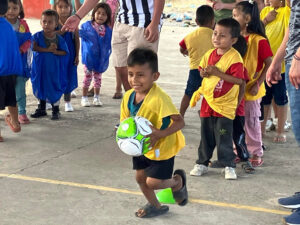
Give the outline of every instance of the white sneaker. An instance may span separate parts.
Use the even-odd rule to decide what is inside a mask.
[[[290,123],[286,121],[284,127],[284,129],[287,133],[291,127],[291,123]]]
[[[52,105],[50,103],[46,103],[46,110],[52,110]]]
[[[231,167],[225,167],[225,179],[228,180],[236,180],[237,178],[237,176],[235,172],[235,169]]]
[[[94,97],[93,101],[93,105],[96,106],[101,106],[104,104],[100,101],[100,97]]]
[[[190,171],[190,175],[193,176],[202,176],[202,175],[207,173],[208,171],[208,167],[204,165],[200,164],[195,164],[193,169]]]
[[[73,112],[74,110],[70,102],[66,102],[65,105],[65,112]]]
[[[81,106],[85,107],[89,107],[90,105],[90,103],[87,97],[85,98],[86,97],[82,97],[81,102]]]
[[[272,119],[268,119],[266,123],[265,130],[268,132],[272,131],[270,130],[275,130],[275,124],[274,124]]]
[[[74,91],[72,91],[71,94],[71,98],[76,98],[77,96],[76,92]]]

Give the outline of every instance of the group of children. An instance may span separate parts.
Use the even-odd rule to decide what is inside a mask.
[[[225,168],[225,179],[237,179],[235,171],[236,163],[244,161],[243,167],[246,173],[254,173],[254,168],[263,165],[263,151],[265,147],[262,141],[265,131],[266,122],[269,117],[270,104],[274,98],[278,114],[278,127],[274,142],[279,143],[285,143],[284,126],[287,115],[287,97],[284,79],[277,84],[269,88],[265,83],[266,72],[272,61],[272,57],[276,52],[282,41],[289,22],[290,8],[281,0],[273,0],[260,13],[255,1],[244,1],[237,3],[232,13],[233,17],[218,21],[213,30],[214,20],[213,9],[209,6],[202,6],[197,9],[196,16],[196,22],[200,27],[185,37],[179,44],[181,53],[190,57],[190,71],[186,89],[180,107],[180,112],[183,117],[189,104],[194,107],[203,95],[200,112],[201,126],[201,139],[198,151],[198,158],[194,167],[189,174],[193,176],[201,176],[208,172],[208,167],[219,168]],[[210,161],[215,147],[217,147],[218,160],[213,162]],[[212,34],[212,39],[208,39],[204,34]],[[282,66],[282,75],[284,78],[284,66]]]
[[[26,90],[25,92],[26,81],[31,78],[33,92],[35,96],[39,101],[38,108],[30,116],[33,118],[38,118],[47,115],[46,110],[46,103],[50,103],[52,108],[52,120],[56,120],[60,118],[59,105],[61,97],[64,94],[65,106],[65,111],[70,112],[74,110],[71,104],[71,92],[77,88],[77,66],[79,62],[79,51],[80,45],[79,32],[82,40],[82,45],[81,49],[85,75],[83,83],[83,96],[81,102],[82,106],[90,106],[87,97],[87,90],[90,85],[92,79],[94,76],[94,99],[93,104],[96,106],[102,106],[99,95],[101,84],[101,74],[107,69],[111,50],[111,28],[112,14],[110,6],[105,3],[99,3],[94,9],[92,13],[92,20],[84,23],[79,31],[71,32],[62,32],[61,28],[73,11],[71,2],[68,0],[55,0],[53,6],[53,10],[45,10],[42,14],[40,23],[43,30],[31,36],[28,25],[24,19],[24,12],[22,4],[20,0],[8,0],[8,9],[4,16],[12,26],[16,33],[19,41],[19,49],[22,59],[23,71],[16,78],[16,82],[15,89],[19,115],[17,120],[22,124],[28,124],[29,120],[26,114]],[[113,4],[114,10],[117,9]],[[112,4],[114,1],[108,1]]]
[[[273,43],[274,37],[272,32],[278,32],[287,25],[277,18],[281,11],[288,12],[280,9],[280,0],[273,0],[270,11],[262,12],[263,25],[256,2],[246,1],[237,3],[233,11],[233,18],[221,19],[215,26],[213,9],[208,6],[198,7],[196,21],[200,27],[180,41],[180,53],[190,56],[190,71],[189,78],[179,113],[169,97],[155,82],[159,77],[157,55],[152,50],[141,48],[133,50],[128,57],[128,80],[132,89],[124,94],[121,106],[121,121],[130,116],[142,116],[150,120],[153,125],[149,142],[151,149],[160,149],[159,157],[151,150],[145,155],[133,158],[133,167],[136,171],[136,180],[148,203],[136,212],[136,216],[142,218],[152,217],[166,213],[169,208],[158,202],[154,190],[170,188],[178,205],[185,206],[188,201],[185,171],[180,169],[173,172],[175,155],[186,145],[181,130],[185,124],[183,118],[188,105],[195,106],[203,95],[200,111],[201,125],[201,137],[196,164],[189,175],[200,176],[208,172],[208,166],[225,168],[225,179],[237,179],[235,168],[238,161],[245,161],[244,168],[246,172],[252,173],[254,168],[263,164],[263,149],[261,124],[259,118],[261,114],[261,100],[266,94],[264,82],[267,70],[275,53],[277,44]],[[42,13],[41,24],[43,30],[33,35],[32,42],[33,59],[31,77],[34,95],[39,99],[39,107],[31,116],[36,118],[46,115],[46,101],[52,104],[52,119],[59,119],[59,101],[63,93],[70,110],[70,92],[77,87],[77,72],[79,45],[79,35],[82,39],[82,59],[85,73],[82,106],[90,106],[86,93],[93,76],[95,80],[93,105],[102,105],[99,96],[101,81],[101,74],[107,69],[110,52],[111,30],[110,25],[111,9],[106,3],[99,3],[92,12],[92,20],[83,24],[78,33],[61,33],[59,29],[71,14],[71,3],[66,0],[57,0],[54,5],[56,10],[47,10]],[[2,16],[6,16],[17,32],[30,32],[22,16],[22,6],[20,0],[9,0],[10,6],[17,6],[14,14],[1,11]],[[23,75],[15,87],[22,86],[22,90],[17,96],[20,123],[28,120],[25,109],[20,102],[24,101],[25,91],[24,87],[27,79],[23,72],[16,71],[1,72],[0,80],[2,75]],[[267,91],[268,99],[264,100],[266,114],[273,95],[278,106],[286,106],[287,100],[280,99],[271,87]],[[24,37],[20,49],[19,57],[31,50],[29,41]],[[218,160],[211,163],[212,153],[217,146]],[[274,23],[281,23],[281,28],[276,31],[270,26]],[[272,19],[270,12],[276,9],[278,14]],[[14,129],[13,118],[6,120]],[[281,138],[282,132],[279,127],[277,139]],[[10,83],[14,82],[13,76],[11,76]],[[0,26],[4,19],[0,18]]]

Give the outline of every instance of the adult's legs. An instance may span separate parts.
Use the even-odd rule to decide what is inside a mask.
[[[128,81],[128,72],[127,67],[115,67],[116,75],[116,77],[119,77],[123,86],[124,90],[126,91],[130,89],[131,89],[131,88]],[[119,79],[117,78],[116,78],[117,80]]]

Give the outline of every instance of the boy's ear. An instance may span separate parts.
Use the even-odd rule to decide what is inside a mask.
[[[159,78],[160,74],[159,72],[156,72],[153,74],[154,78],[154,82],[155,81]]]
[[[238,40],[237,36],[236,38],[233,38],[232,41],[232,45],[234,45]]]

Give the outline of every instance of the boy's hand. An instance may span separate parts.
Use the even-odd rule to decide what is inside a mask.
[[[258,92],[259,88],[259,86],[257,82],[255,82],[249,90],[249,92],[252,96],[256,96]]]
[[[79,59],[77,55],[74,60],[74,65],[76,65],[76,67],[79,63]]]
[[[55,54],[55,53],[57,49],[57,45],[55,43],[51,43],[49,47],[48,48],[49,52],[51,52]]]
[[[219,71],[219,69],[215,66],[207,66],[205,69],[205,70],[208,76],[209,75],[216,75],[216,77]]]
[[[200,76],[203,78],[208,77],[208,75],[206,71],[206,69],[201,69],[200,72]]]
[[[152,133],[146,136],[147,137],[151,138],[146,142],[150,144],[149,147],[150,148],[154,147],[154,146],[157,142],[158,140],[162,138],[163,137],[159,134],[161,134],[161,130],[154,128],[156,127],[150,126],[151,130],[152,128]]]
[[[265,20],[268,24],[269,23],[276,19],[276,17],[278,13],[274,10],[273,10],[269,12],[265,18]]]

